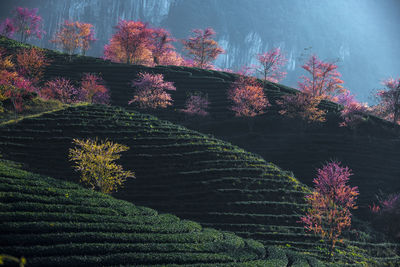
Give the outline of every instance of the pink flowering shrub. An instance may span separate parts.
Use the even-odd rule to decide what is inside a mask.
[[[25,100],[32,98],[33,94],[36,90],[30,81],[21,76],[16,72],[9,71],[4,69],[0,70],[0,100],[4,101],[8,99],[10,100],[14,108],[15,113],[23,111],[24,105]]]
[[[282,97],[282,99],[275,101],[280,107],[279,114],[286,116],[290,118],[300,118],[308,123],[315,122],[322,122],[326,121],[326,111],[319,109],[318,105],[322,99],[322,96],[316,97],[311,95],[307,93],[301,93],[301,92],[294,95],[286,95]]]
[[[387,88],[387,90],[382,90],[378,91],[377,95],[380,100],[380,102],[376,110],[376,114],[380,116],[385,119],[390,120],[395,124],[400,124],[400,78],[396,79],[391,78],[384,81],[383,83]]]
[[[173,101],[169,93],[165,91],[175,91],[176,89],[172,82],[165,82],[162,74],[139,73],[138,79],[132,81],[132,86],[136,88],[134,92],[134,97],[127,103],[129,104],[136,103],[139,107],[144,109],[149,108],[151,109],[164,108],[171,105]]]
[[[365,120],[365,115],[368,111],[368,106],[355,100],[354,96],[350,94],[350,92],[346,90],[345,92],[341,94],[336,97],[336,102],[344,106],[343,110],[341,110],[341,117],[344,121],[339,124],[340,127],[348,127],[353,129]]]
[[[185,107],[186,108],[181,110],[181,111],[187,114],[204,116],[208,115],[207,109],[209,104],[207,95],[205,96],[204,96],[200,94],[194,94],[190,95],[186,102]]]
[[[82,80],[80,90],[81,90],[80,94],[82,99],[90,103],[107,104],[109,103],[110,99],[108,90],[104,84],[104,83],[103,79],[95,74],[87,73],[85,73]]]
[[[80,101],[84,98],[80,90],[73,85],[70,80],[63,78],[57,78],[52,80],[45,83],[44,87],[41,88],[40,92],[40,96],[45,99],[55,99],[67,104],[76,103]]]

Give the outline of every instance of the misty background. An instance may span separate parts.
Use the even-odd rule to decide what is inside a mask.
[[[287,76],[281,83],[296,88],[300,76],[307,73],[301,68],[310,53],[316,53],[321,60],[337,61],[342,78],[345,82],[344,86],[355,94],[358,100],[372,104],[372,92],[383,88],[380,82],[389,77],[396,78],[400,76],[400,0],[241,0],[29,0],[0,0],[0,21],[10,16],[12,9],[18,6],[40,9],[38,13],[43,19],[44,29],[47,33],[42,40],[32,39],[29,43],[48,48],[56,48],[49,41],[64,20],[77,20],[93,24],[95,28],[95,36],[98,40],[87,53],[100,58],[103,54],[103,48],[110,38],[119,19],[149,21],[150,26],[166,28],[177,39],[187,38],[193,29],[211,27],[217,31],[216,39],[226,52],[215,61],[216,67],[237,70],[242,66],[256,63],[255,55],[278,46],[286,53],[288,61],[286,68]],[[181,53],[179,41],[175,45]]]

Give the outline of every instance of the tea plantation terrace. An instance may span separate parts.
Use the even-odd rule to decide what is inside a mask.
[[[158,214],[156,210],[134,205],[125,201],[115,199],[107,195],[84,189],[79,185],[42,176],[21,170],[16,164],[2,161],[0,165],[0,212],[2,220],[0,231],[0,249],[2,253],[19,257],[24,256],[27,260],[27,266],[179,266],[300,266],[325,266],[323,263],[313,258],[272,246],[266,247],[256,241],[243,239],[233,234],[201,227],[198,223],[181,219],[171,214]]]
[[[173,81],[178,91],[171,91],[174,102],[173,106],[164,111],[158,111],[154,113],[161,118],[184,125],[190,128],[206,133],[210,133],[220,138],[231,142],[249,151],[259,154],[265,159],[293,171],[298,179],[310,186],[315,175],[315,169],[321,166],[321,162],[338,159],[355,171],[351,181],[352,185],[360,188],[359,206],[361,211],[368,212],[367,208],[379,189],[394,192],[400,191],[400,185],[394,182],[400,175],[400,167],[397,163],[400,159],[400,140],[390,124],[373,116],[367,116],[368,120],[355,132],[345,128],[338,127],[340,120],[338,113],[340,106],[331,102],[322,102],[320,106],[329,111],[328,122],[321,126],[309,126],[302,130],[297,120],[287,120],[278,115],[275,100],[285,94],[296,92],[296,90],[282,85],[268,82],[265,86],[265,91],[272,105],[268,110],[267,114],[257,117],[254,123],[254,133],[249,133],[246,119],[234,118],[233,113],[229,109],[230,104],[225,93],[237,75],[231,73],[175,66],[160,66],[153,68],[143,66],[112,63],[104,60],[90,57],[73,56],[70,62],[70,56],[50,50],[45,50],[49,58],[53,60],[52,64],[46,69],[45,78],[49,79],[62,76],[78,81],[84,72],[100,73],[110,89],[112,104],[126,106],[133,93],[131,86],[131,80],[135,79],[139,72],[162,73],[167,81]],[[188,93],[198,91],[208,94],[210,105],[210,117],[190,119],[178,110],[183,108]],[[8,49],[10,53],[14,53],[18,47],[28,46],[0,36],[0,44]]]
[[[297,222],[306,207],[304,197],[309,190],[294,178],[291,173],[283,171],[273,164],[265,162],[262,158],[223,141],[150,116],[126,110],[122,108],[99,105],[81,105],[25,119],[16,123],[3,124],[0,128],[0,148],[5,158],[24,163],[29,170],[67,180],[78,181],[78,174],[73,172],[67,155],[73,138],[94,138],[107,139],[129,146],[130,150],[123,153],[120,163],[127,169],[135,171],[137,179],[127,180],[125,188],[114,195],[138,205],[148,206],[163,212],[172,213],[184,219],[195,220],[204,226],[234,232],[242,237],[255,239],[266,245],[282,245],[297,251],[310,253],[318,257],[323,257],[318,248],[318,238],[304,232],[302,225]],[[399,261],[395,254],[396,244],[383,244],[359,231],[353,230],[344,243],[338,246],[343,252],[340,256],[344,262],[353,262],[359,258],[363,259],[367,258],[382,263]],[[355,250],[358,257],[353,256]]]

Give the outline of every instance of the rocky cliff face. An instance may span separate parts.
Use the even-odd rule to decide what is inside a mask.
[[[381,88],[380,81],[386,77],[399,75],[400,62],[393,60],[400,57],[400,32],[396,27],[400,22],[399,16],[400,6],[396,0],[380,1],[369,0],[337,1],[303,0],[299,1],[281,0],[254,0],[250,1],[232,0],[132,0],[121,1],[111,0],[75,0],[61,1],[39,0],[17,0],[2,4],[1,18],[6,17],[12,7],[17,5],[35,7],[39,7],[39,12],[44,19],[47,36],[36,44],[51,48],[49,41],[60,23],[65,19],[78,20],[95,24],[97,41],[88,55],[101,56],[103,47],[113,32],[113,26],[121,19],[143,20],[153,25],[169,29],[176,38],[185,38],[193,28],[213,27],[217,32],[217,39],[227,52],[216,60],[217,67],[238,69],[243,65],[254,63],[256,54],[278,45],[286,51],[289,61],[287,67],[288,76],[282,83],[295,87],[299,76],[304,74],[301,67],[307,53],[315,53],[325,60],[337,60],[347,87],[354,92],[360,100],[366,101],[372,89]]]

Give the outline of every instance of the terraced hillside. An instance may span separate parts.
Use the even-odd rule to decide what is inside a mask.
[[[339,119],[336,111],[340,108],[333,103],[325,102],[320,106],[331,111],[327,122],[322,126],[312,126],[302,130],[301,126],[295,121],[286,120],[276,113],[277,107],[273,104],[268,113],[255,119],[254,133],[249,133],[246,119],[234,118],[232,112],[228,111],[229,103],[226,97],[226,91],[235,76],[229,73],[173,66],[149,68],[142,66],[136,66],[112,63],[98,59],[87,57],[76,57],[70,62],[68,56],[48,50],[46,50],[53,62],[46,72],[46,80],[58,76],[65,76],[75,80],[80,80],[83,72],[92,72],[101,73],[111,90],[112,101],[114,105],[127,106],[127,102],[132,96],[133,90],[130,86],[130,81],[135,78],[140,71],[145,71],[164,74],[166,80],[173,81],[177,87],[177,91],[173,92],[174,106],[165,111],[159,111],[154,113],[159,117],[205,133],[210,133],[222,139],[233,143],[247,150],[258,154],[268,161],[272,162],[286,169],[292,170],[298,179],[310,186],[316,170],[322,163],[334,159],[340,160],[354,171],[351,181],[354,186],[359,186],[361,194],[359,199],[361,211],[365,209],[375,199],[375,195],[379,189],[389,193],[400,191],[400,184],[397,179],[400,175],[400,167],[398,163],[400,159],[400,142],[399,135],[391,129],[391,125],[374,117],[369,117],[367,122],[355,132],[338,127]],[[210,117],[190,119],[177,110],[183,108],[186,95],[192,91],[201,91],[208,94],[211,103],[210,108]],[[293,92],[295,90],[278,84],[268,83],[265,89],[271,103],[282,94]],[[0,45],[8,48],[11,53],[22,44],[5,38],[0,38]]]
[[[18,169],[13,163],[0,162],[0,211],[2,224],[0,230],[0,253],[27,258],[27,266],[171,266],[298,266],[325,266],[321,262],[310,257],[273,247],[265,247],[261,244],[252,240],[245,240],[233,234],[205,228],[194,222],[183,220],[169,214],[159,214],[154,210],[118,200],[106,195],[82,188],[79,185],[41,176]]]
[[[0,149],[5,158],[14,160],[27,164],[27,168],[36,172],[64,179],[77,181],[77,175],[72,172],[67,156],[73,138],[97,137],[128,145],[131,149],[122,155],[121,163],[127,169],[135,171],[137,179],[127,182],[125,188],[114,195],[139,205],[145,205],[163,212],[173,213],[181,218],[195,220],[204,226],[234,232],[242,237],[255,239],[266,245],[280,245],[321,257],[317,238],[305,233],[302,226],[297,222],[305,207],[304,196],[307,191],[292,175],[265,161],[260,157],[212,137],[163,121],[151,116],[127,111],[121,108],[97,105],[72,107],[40,116],[25,119],[17,123],[3,125],[0,129]],[[399,260],[395,253],[397,245],[377,243],[374,238],[354,229],[348,236],[352,240],[340,245],[342,260],[346,262],[362,261],[366,258],[382,263],[390,261],[395,262]]]

